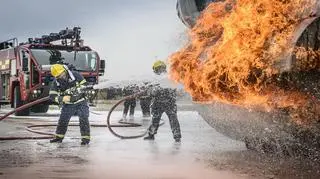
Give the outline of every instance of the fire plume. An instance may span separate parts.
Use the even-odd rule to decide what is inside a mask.
[[[310,102],[311,96],[294,88],[283,88],[279,83],[280,72],[277,65],[288,51],[294,51],[298,57],[307,54],[316,54],[319,52],[310,52],[301,48],[290,47],[292,36],[296,28],[303,20],[308,18],[313,14],[317,1],[312,0],[226,0],[225,1],[211,3],[202,13],[195,26],[190,30],[189,34],[190,40],[186,46],[172,55],[169,60],[171,78],[178,82],[184,84],[185,88],[191,95],[194,101],[203,102],[209,102],[216,101],[249,107],[261,107],[268,110],[288,107],[294,111],[298,111],[301,106],[310,108],[310,105],[315,108],[319,108],[319,101]],[[305,70],[315,69],[317,65],[306,65],[300,61],[299,66]],[[319,63],[319,58],[315,58],[315,64]],[[301,118],[302,113],[298,112]],[[316,118],[320,119],[318,115]]]

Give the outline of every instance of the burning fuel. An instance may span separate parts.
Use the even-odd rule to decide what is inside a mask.
[[[297,60],[295,64],[290,70],[290,75],[295,72],[320,71],[319,51],[303,47],[291,46],[295,30],[302,21],[314,15],[317,0],[225,0],[227,1],[210,3],[189,33],[190,41],[185,47],[172,55],[169,61],[171,65],[170,74],[173,79],[184,84],[185,88],[192,96],[194,101],[203,102],[217,101],[242,106],[260,108],[270,111],[279,108],[288,110],[294,121],[301,123],[306,123],[319,118],[319,100],[314,98],[312,94],[304,91],[295,86],[295,78],[290,78],[277,66],[290,51],[295,55]],[[302,58],[307,56],[312,58]]]

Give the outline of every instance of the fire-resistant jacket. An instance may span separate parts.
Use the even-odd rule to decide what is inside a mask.
[[[75,104],[86,100],[84,94],[79,94],[76,89],[86,84],[86,81],[83,76],[79,73],[75,71],[70,71],[66,66],[67,75],[68,73],[68,78],[67,80],[59,79],[55,79],[52,83],[49,94],[51,101],[60,104],[62,103],[67,104]],[[66,95],[71,97],[70,102],[63,102],[63,96],[67,96]]]

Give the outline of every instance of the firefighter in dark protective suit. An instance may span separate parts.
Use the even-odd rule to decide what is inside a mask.
[[[56,64],[51,66],[51,74],[56,78],[53,82],[49,93],[51,101],[62,105],[61,113],[56,130],[55,138],[49,141],[52,143],[61,143],[64,137],[67,130],[68,125],[70,118],[74,115],[79,115],[79,123],[81,135],[81,145],[85,145],[89,144],[90,140],[90,127],[88,117],[89,119],[89,108],[87,102],[83,93],[77,93],[75,89],[79,89],[85,85],[86,81],[81,74],[75,71],[71,71],[66,65]]]
[[[166,88],[162,87],[159,85],[155,86],[152,86],[151,90],[147,93],[152,97],[151,111],[152,117],[151,125],[148,129],[148,136],[144,137],[144,140],[154,140],[154,136],[157,132],[161,118],[163,113],[166,113],[169,119],[171,128],[173,134],[173,138],[174,138],[176,142],[180,142],[181,138],[180,124],[179,123],[177,116],[176,93],[176,89],[170,88]],[[166,64],[162,61],[156,61],[153,66],[153,70],[155,74],[160,75],[164,73],[166,73]]]
[[[141,108],[143,117],[149,117],[151,116],[150,111],[151,100],[152,100],[151,96],[150,96],[146,94],[143,95],[139,97],[140,103]],[[140,91],[145,91],[146,89],[146,87],[145,86],[149,85],[148,84],[147,82],[143,84],[146,85],[144,86],[141,87]]]
[[[136,104],[136,98],[131,98],[133,99],[129,99],[125,100],[124,105],[123,115],[122,120],[126,120],[126,118],[129,110],[129,119],[132,120],[134,119],[134,115]],[[137,86],[134,85],[130,85],[123,88],[123,94],[124,96],[128,96],[132,95],[137,92]]]

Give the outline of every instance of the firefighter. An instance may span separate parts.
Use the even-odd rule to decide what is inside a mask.
[[[154,140],[154,136],[157,132],[162,115],[165,111],[169,119],[171,128],[173,134],[173,138],[174,138],[176,142],[180,142],[181,138],[180,124],[179,123],[177,116],[176,93],[176,89],[170,88],[166,88],[162,87],[159,85],[155,86],[153,86],[149,92],[149,93],[152,98],[151,110],[152,118],[151,124],[148,129],[148,136],[144,137],[144,140]],[[153,65],[153,69],[154,73],[158,75],[165,74],[166,72],[166,64],[162,61],[156,61]]]
[[[150,96],[146,94],[145,94],[141,96],[140,95],[139,101],[140,99],[140,104],[142,112],[143,117],[149,117],[151,116],[150,112],[151,98],[152,100],[151,96]],[[140,91],[145,91],[146,88],[145,88],[148,84],[147,82],[143,84],[145,85],[141,87]]]
[[[125,121],[129,110],[129,119],[132,120],[134,119],[134,115],[136,104],[136,98],[133,98],[125,100],[124,105],[124,107],[122,121]],[[137,92],[136,86],[134,85],[129,85],[123,88],[123,94],[124,96],[128,96],[132,95]]]
[[[88,104],[85,98],[84,94],[76,92],[79,88],[86,84],[86,80],[84,79],[82,75],[75,71],[71,71],[66,65],[56,64],[51,66],[51,74],[55,79],[53,82],[49,93],[51,101],[60,105],[62,105],[61,113],[56,130],[55,138],[49,141],[52,143],[61,143],[64,138],[68,125],[70,119],[73,115],[77,115],[79,118],[79,122],[81,137],[81,145],[85,145],[89,144],[90,140],[90,127],[88,117],[89,119],[89,109]]]

